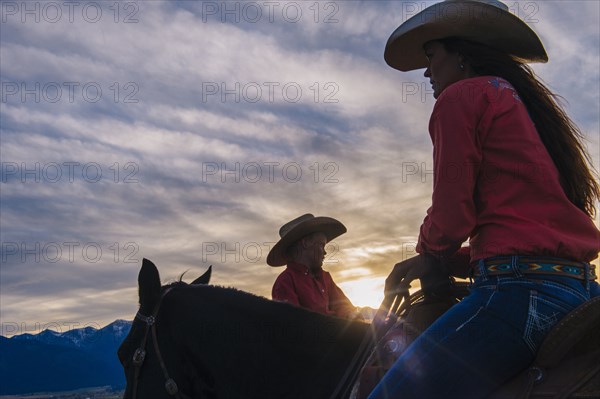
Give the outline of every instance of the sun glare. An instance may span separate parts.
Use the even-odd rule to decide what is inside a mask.
[[[345,282],[338,284],[355,306],[360,307],[370,307],[375,309],[379,308],[383,299],[384,285],[385,277],[380,277],[374,278],[363,278]]]

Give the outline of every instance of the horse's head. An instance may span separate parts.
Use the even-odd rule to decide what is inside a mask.
[[[178,350],[165,333],[174,310],[169,308],[169,295],[176,295],[177,289],[188,285],[180,281],[161,288],[160,278],[157,268],[151,261],[144,259],[138,278],[140,307],[129,333],[118,350],[118,355],[124,370],[127,384],[124,398],[186,398],[188,394],[194,397],[195,388],[193,380],[186,372],[186,363],[174,358],[174,353]],[[211,272],[210,267],[206,273],[194,281],[192,285],[208,284]]]

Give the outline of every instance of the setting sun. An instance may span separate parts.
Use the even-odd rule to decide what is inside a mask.
[[[352,281],[342,282],[338,284],[355,306],[360,307],[370,307],[376,309],[379,307],[383,299],[384,285],[385,277],[374,277],[368,278],[357,279]]]

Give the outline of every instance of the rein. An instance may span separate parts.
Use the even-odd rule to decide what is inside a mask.
[[[346,398],[350,397],[350,394],[356,380],[374,345],[372,333],[371,331],[367,331],[358,349],[340,381],[338,383],[330,398]]]
[[[388,306],[385,301],[381,304],[374,318],[371,329],[364,336],[354,356],[341,379],[338,383],[330,398],[346,398],[350,397],[354,386],[359,377],[360,372],[367,361],[378,340],[393,326],[396,319],[395,313],[399,312],[398,308],[403,300],[395,296],[392,300],[393,306]],[[411,301],[409,300],[402,303],[401,310],[408,309],[411,305]]]
[[[393,358],[396,349],[392,349],[387,345],[394,343],[399,347],[400,343],[395,341],[398,335],[399,327],[403,329],[403,324],[409,317],[409,313],[413,310],[413,306],[426,303],[427,295],[421,290],[409,295],[407,292],[389,294],[384,298],[372,321],[370,330],[366,335],[344,377],[337,388],[335,394],[343,393],[343,398],[366,399],[369,394],[375,387],[387,370],[386,365],[389,360]],[[427,301],[427,303],[437,303],[449,299],[454,300],[462,298],[468,294],[467,290],[468,284],[453,281],[451,294],[447,297],[435,297],[434,302]],[[350,384],[344,388],[342,384]],[[402,330],[404,337],[406,332]],[[358,370],[354,369],[358,364]]]
[[[136,314],[135,319],[142,321],[146,324],[146,330],[140,346],[136,350],[132,358],[135,370],[133,385],[133,399],[137,398],[137,389],[140,372],[146,356],[146,347],[149,334],[151,334],[155,353],[157,357],[165,379],[165,388],[168,394],[178,399],[190,399],[190,397],[179,391],[177,384],[169,375],[162,355],[158,343],[156,331],[156,326],[157,316],[164,297],[170,292],[173,287],[168,287],[161,295],[151,315],[149,316],[144,315],[138,311]]]

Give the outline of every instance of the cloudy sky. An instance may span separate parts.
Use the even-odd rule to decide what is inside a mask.
[[[131,319],[137,309],[137,274],[144,256],[157,263],[164,283],[175,280],[184,272],[188,282],[214,264],[213,282],[269,297],[272,284],[281,269],[267,267],[265,260],[282,224],[306,212],[336,217],[348,227],[348,233],[329,245],[325,265],[356,305],[376,307],[381,299],[383,282],[395,262],[413,255],[417,232],[430,200],[432,181],[431,145],[426,126],[435,100],[422,71],[399,73],[383,62],[384,43],[398,25],[434,1],[341,1],[199,2],[186,1],[2,2],[0,47],[1,87],[1,231],[0,310],[3,334],[104,325],[118,318]],[[533,68],[564,100],[568,112],[584,131],[596,169],[600,158],[599,1],[510,1],[510,10],[530,24],[544,41],[551,62]]]

